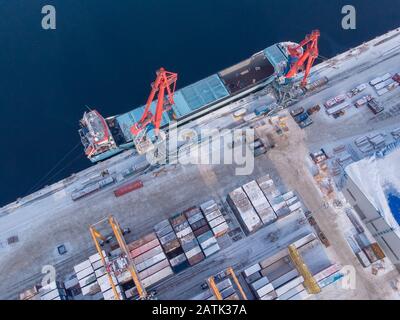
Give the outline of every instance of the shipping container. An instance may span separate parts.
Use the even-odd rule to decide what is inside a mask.
[[[130,251],[130,254],[131,258],[134,258],[144,254],[148,252],[148,251],[152,251],[155,248],[161,245],[158,239],[155,239],[135,249]]]
[[[94,270],[92,266],[90,265],[88,268],[84,269],[81,271],[77,273],[76,273],[78,280],[80,280],[86,277],[91,274],[94,274]]]
[[[220,250],[220,248],[217,242],[216,244],[213,244],[215,245],[209,247],[204,250],[203,251],[206,257],[208,257]]]
[[[188,259],[189,259],[194,256],[198,254],[199,253],[201,253],[201,248],[198,246],[195,247],[189,251],[185,252],[185,254],[187,258]]]
[[[207,225],[207,220],[204,218],[201,219],[195,222],[191,225],[192,230],[194,231],[199,229],[206,225]]]
[[[326,268],[320,272],[318,273],[313,276],[314,278],[317,282],[322,280],[327,277],[337,272],[341,269],[339,265],[338,264],[334,264]]]
[[[191,226],[193,226],[193,224],[194,224],[198,221],[204,219],[204,218],[203,214],[199,211],[198,213],[188,218],[188,221]]]
[[[149,268],[139,273],[138,274],[138,275],[140,279],[144,279],[152,275],[169,266],[171,266],[170,265],[167,259],[165,259]]]
[[[136,265],[136,268],[138,272],[140,272],[144,270],[165,259],[167,258],[163,252],[159,254],[150,258],[147,260],[141,263]]]
[[[272,291],[274,290],[274,288],[272,284],[270,283],[261,288],[256,291],[256,294],[258,298],[260,298],[266,295]]]
[[[91,264],[89,260],[88,259],[79,264],[75,266],[74,265],[74,269],[75,273],[78,273],[83,270],[89,267],[91,267]]]
[[[160,238],[160,242],[163,246],[164,245],[172,241],[177,240],[176,234],[174,232],[170,232],[172,233],[169,233]]]
[[[160,230],[156,231],[157,236],[160,238],[166,236],[167,234],[174,233],[174,231],[171,225],[169,223],[169,225],[165,227]]]
[[[82,295],[93,295],[99,293],[101,290],[99,284],[96,282],[93,283],[88,285],[82,288],[81,289]]]
[[[156,239],[157,239],[157,237],[156,233],[152,232],[152,233],[146,235],[135,241],[128,244],[128,250],[131,251],[135,250],[135,249],[140,247],[147,243]]]
[[[220,292],[221,295],[223,300],[224,300],[232,295],[236,293],[234,288],[233,287],[229,287],[225,289]]]
[[[163,245],[163,248],[165,252],[166,253],[170,252],[180,247],[181,245],[178,239],[175,239]]]
[[[212,246],[217,243],[217,241],[215,237],[212,237],[200,243],[201,248],[204,250],[207,248]]]
[[[199,246],[199,244],[197,240],[198,239],[194,239],[188,242],[185,242],[181,244],[183,251],[187,252],[194,248]]]
[[[227,231],[228,233],[229,228],[228,224],[225,222],[213,228],[212,230],[215,236],[216,237],[220,237],[226,233]]]
[[[299,294],[305,290],[305,289],[303,285],[304,284],[300,284],[298,285],[279,296],[278,296],[277,300],[288,300],[294,296],[298,295]]]
[[[239,221],[243,227],[246,233],[249,234],[254,232],[259,229],[263,225],[261,220],[253,208],[250,202],[242,188],[238,188],[231,192],[228,196],[228,202],[236,215]]]
[[[295,278],[283,285],[279,287],[275,287],[275,291],[276,291],[278,297],[285,293],[291,289],[303,283],[304,279],[302,276],[300,276]]]
[[[174,267],[186,261],[187,261],[186,255],[183,253],[173,258],[169,261],[172,267]]]
[[[134,258],[133,259],[134,265],[139,264],[161,253],[163,253],[163,248],[162,250],[161,246],[158,246],[154,248]]]
[[[183,228],[183,226],[181,230],[176,232],[176,234],[178,238],[182,238],[191,233],[192,233],[192,230],[188,224],[187,227]]]
[[[165,228],[169,227],[171,226],[169,221],[170,220],[166,219],[162,221],[157,224],[153,227],[154,231],[158,234],[158,232]]]
[[[213,212],[217,210],[218,210],[218,206],[216,202],[214,200],[210,200],[199,206],[204,214],[207,215],[207,213]]]
[[[271,281],[272,284],[274,288],[275,288],[279,287],[292,280],[299,276],[298,272],[296,269],[292,269],[292,270],[279,277],[278,278]]]
[[[85,286],[94,282],[96,282],[97,279],[95,274],[93,273],[91,274],[90,274],[84,278],[83,278],[79,280],[79,284],[81,288]]]
[[[213,228],[225,222],[225,218],[223,216],[219,216],[221,217],[218,217],[210,221],[209,222],[210,227]]]
[[[167,267],[148,277],[142,280],[142,283],[144,287],[148,287],[160,281],[173,274],[173,272],[170,266]]]
[[[269,281],[267,277],[262,277],[256,281],[252,283],[251,284],[252,289],[256,291],[260,289],[269,283]]]
[[[143,187],[143,182],[139,180],[124,185],[115,190],[114,191],[115,196],[118,197],[122,196],[135,190],[139,189]]]
[[[221,216],[222,216],[222,215],[221,211],[217,209],[217,210],[210,212],[206,215],[207,222],[208,220],[209,222]]]
[[[261,297],[260,300],[273,300],[277,298],[276,292],[274,291],[270,291],[270,292]]]
[[[101,260],[101,257],[99,253],[95,253],[95,254],[90,256],[89,259],[89,261],[92,263],[90,264],[94,264],[96,262]],[[103,249],[102,251],[103,257],[107,256],[106,255],[105,251]]]
[[[95,271],[99,269],[104,266],[102,260],[100,260],[96,262],[91,264],[93,265],[92,266]],[[107,258],[106,262],[108,260]]]
[[[208,224],[198,229],[193,231],[193,235],[194,233],[195,237],[198,237],[205,233],[206,233],[211,230],[209,226],[208,225]]]
[[[245,277],[247,283],[250,284],[257,281],[258,280],[264,276],[258,271],[254,273],[247,277]]]
[[[189,258],[188,259],[189,264],[192,266],[196,265],[197,264],[203,260],[204,260],[205,257],[203,253],[201,252],[200,252],[195,255]]]
[[[187,221],[187,220],[184,214],[180,213],[178,214],[177,214],[170,218],[170,222],[173,227],[175,228],[175,226],[176,226],[183,223],[183,222]]]

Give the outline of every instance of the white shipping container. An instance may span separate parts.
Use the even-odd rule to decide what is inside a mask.
[[[187,235],[193,232],[192,231],[192,230],[190,226],[188,226],[188,227],[176,233],[176,234],[178,238],[182,238]]]
[[[285,293],[291,289],[297,286],[303,282],[304,280],[305,279],[301,276],[299,276],[280,287],[275,289],[276,292],[278,297]]]
[[[104,300],[116,300],[114,291],[111,287],[110,289],[104,292],[103,293]],[[121,293],[121,288],[118,286],[116,286],[116,291],[122,301],[123,297]]]
[[[97,279],[95,274],[93,273],[84,278],[80,280],[79,279],[79,284],[81,288],[91,283],[96,282],[96,278]]]
[[[225,222],[225,218],[222,216],[220,216],[210,221],[209,222],[210,227],[213,228],[219,225],[224,222]]]
[[[296,248],[299,248],[312,241],[316,239],[316,235],[313,233],[311,233],[307,235],[292,243]]]
[[[290,211],[293,212],[298,209],[301,208],[302,205],[300,201],[297,202],[289,206]]]
[[[156,283],[169,276],[173,274],[173,272],[170,266],[167,267],[152,275],[142,280],[142,283],[144,287],[148,287]]]
[[[166,257],[164,253],[161,253],[141,263],[136,265],[136,268],[138,272],[140,272],[153,265],[165,259],[166,259]]]
[[[377,95],[380,96],[381,96],[389,92],[390,91],[386,88],[384,88],[382,89],[377,91]]]
[[[78,273],[83,270],[91,266],[91,264],[89,260],[88,259],[79,264],[75,266],[74,265],[74,269],[75,273]]]
[[[99,253],[95,253],[95,254],[89,257],[89,260],[91,263],[92,264],[96,262],[101,260],[101,257]],[[104,249],[103,251],[102,249],[102,253],[105,258],[106,256]]]
[[[205,214],[216,211],[218,208],[218,206],[214,200],[210,200],[200,205],[201,210],[205,213]]]
[[[226,232],[229,228],[228,224],[225,222],[213,228],[212,229],[213,232],[215,236],[220,235]]]
[[[220,248],[217,242],[216,244],[213,244],[215,245],[209,247],[204,250],[203,251],[206,257],[208,257],[220,250]]]
[[[93,270],[95,270],[95,271],[101,268],[102,266],[103,268],[103,264],[102,260],[100,260],[98,261],[93,263],[92,266]]]
[[[211,221],[216,218],[222,216],[222,213],[218,209],[216,210],[211,212],[207,214],[206,215],[206,219],[207,221]]]
[[[208,239],[201,243],[200,244],[202,249],[205,250],[207,248],[212,246],[217,243],[217,239],[216,241],[215,237],[212,237]]]
[[[277,298],[277,300],[287,300],[296,295],[300,293],[305,290],[303,284],[299,284],[299,285],[289,290],[285,293],[284,293]]]
[[[201,252],[201,248],[198,246],[195,247],[187,252],[185,252],[186,257],[189,259],[197,254]]]
[[[79,280],[80,280],[88,276],[89,275],[94,273],[94,270],[92,266],[90,265],[89,267],[81,271],[76,274],[78,279]]]
[[[261,288],[256,291],[258,298],[260,298],[266,295],[272,291],[274,290],[273,285],[270,283]]]
[[[95,269],[95,274],[97,278],[99,278],[105,274],[106,274],[106,272],[105,267],[102,267],[100,268],[96,270]]]
[[[261,267],[259,263],[257,263],[253,265],[244,270],[243,272],[246,277],[248,277],[253,274],[261,270]]]
[[[55,289],[41,296],[41,300],[51,300],[55,298],[60,296],[60,293],[58,289]]]
[[[92,295],[97,293],[101,291],[99,284],[96,282],[93,283],[88,285],[82,288],[81,287],[82,295]]]
[[[271,207],[267,207],[263,209],[258,211],[260,217],[264,225],[265,223],[266,225],[271,223],[277,219],[277,217],[274,211]]]

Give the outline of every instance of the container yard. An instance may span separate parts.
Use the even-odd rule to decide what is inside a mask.
[[[253,151],[261,146],[269,146],[253,158],[255,168],[247,175],[236,174],[237,164],[216,164],[146,163],[144,150],[155,146],[142,140],[141,128],[148,126],[139,119],[148,112],[145,106],[106,120],[103,134],[125,135],[119,142],[109,137],[106,147],[89,141],[88,125],[104,124],[101,116],[90,111],[83,116],[81,131],[86,154],[96,165],[0,209],[1,228],[0,267],[10,272],[2,281],[0,295],[1,299],[44,300],[307,300],[324,299],[391,299],[399,294],[391,284],[399,275],[388,255],[356,216],[360,212],[343,198],[344,170],[348,164],[372,154],[378,156],[398,139],[398,71],[395,66],[400,65],[399,30],[397,29],[314,66],[309,74],[297,73],[301,65],[289,65],[289,56],[317,50],[319,31],[315,30],[306,37],[309,47],[283,42],[268,47],[250,59],[179,90],[156,85],[175,84],[177,75],[159,68],[150,98],[164,90],[170,90],[176,101],[172,108],[178,120],[179,129],[199,132],[203,129],[255,129],[255,138],[211,146],[208,152],[238,150],[236,144]],[[52,265],[57,271],[57,279],[44,286],[40,285],[43,265]],[[352,266],[357,274],[357,287],[353,290],[343,289],[347,266]],[[149,112],[148,117],[155,129],[162,129],[174,118],[166,112],[156,120]],[[178,146],[187,152],[190,158],[204,141],[196,142],[188,138],[189,143]],[[294,83],[291,94],[286,94],[284,85],[274,78],[279,72],[286,85]],[[212,98],[202,95],[208,86]],[[154,112],[157,105],[149,99]]]

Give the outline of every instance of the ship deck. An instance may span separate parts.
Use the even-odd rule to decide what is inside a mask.
[[[262,51],[256,54],[250,58],[242,62],[224,70],[218,73],[220,77],[224,83],[226,88],[229,90],[230,94],[234,94],[269,77],[273,75],[275,71],[274,67]]]

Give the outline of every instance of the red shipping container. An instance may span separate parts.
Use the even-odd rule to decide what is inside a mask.
[[[143,183],[141,180],[137,180],[137,181],[132,182],[124,185],[114,191],[115,196],[118,197],[119,197],[128,193],[135,190],[139,189],[143,187]]]

